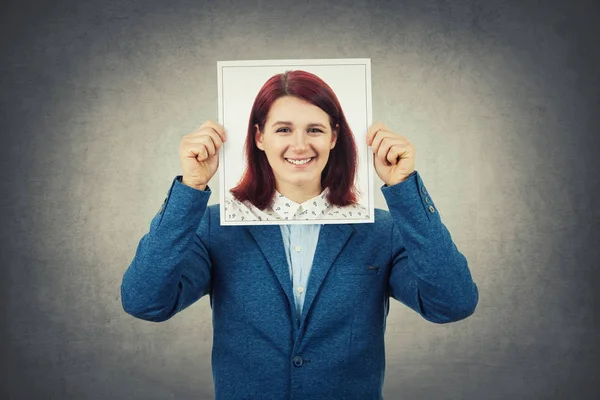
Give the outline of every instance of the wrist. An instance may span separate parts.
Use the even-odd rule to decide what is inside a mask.
[[[206,189],[207,185],[190,179],[185,178],[187,177],[182,177],[181,179],[181,183],[189,187],[194,188],[194,189],[203,191]]]
[[[395,186],[393,185],[399,184],[408,180],[409,180],[410,177],[416,173],[416,171],[412,171],[411,173],[402,177],[397,178],[388,182],[384,182],[388,187],[391,186]]]

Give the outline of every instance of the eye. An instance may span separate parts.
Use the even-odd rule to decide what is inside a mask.
[[[322,129],[318,128],[309,128],[308,131],[308,133],[313,134],[322,134],[325,132]]]
[[[276,130],[276,133],[287,133],[291,132],[291,129],[288,127],[281,127]]]

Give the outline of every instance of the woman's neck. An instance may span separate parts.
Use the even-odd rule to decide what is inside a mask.
[[[311,186],[313,187],[290,185],[280,184],[276,184],[276,190],[283,195],[288,199],[298,204],[304,203],[304,202],[313,198],[319,195],[322,191],[320,184]]]

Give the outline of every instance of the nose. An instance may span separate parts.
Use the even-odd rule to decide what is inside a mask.
[[[294,133],[293,137],[292,150],[299,153],[306,151],[308,148],[307,137],[302,130],[296,130]]]

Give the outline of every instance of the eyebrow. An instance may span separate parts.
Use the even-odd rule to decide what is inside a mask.
[[[294,124],[293,123],[289,121],[277,121],[271,126],[282,125],[286,125],[290,126]],[[311,127],[322,127],[320,128],[324,129],[328,128],[324,125],[320,123],[309,123],[308,126]]]

